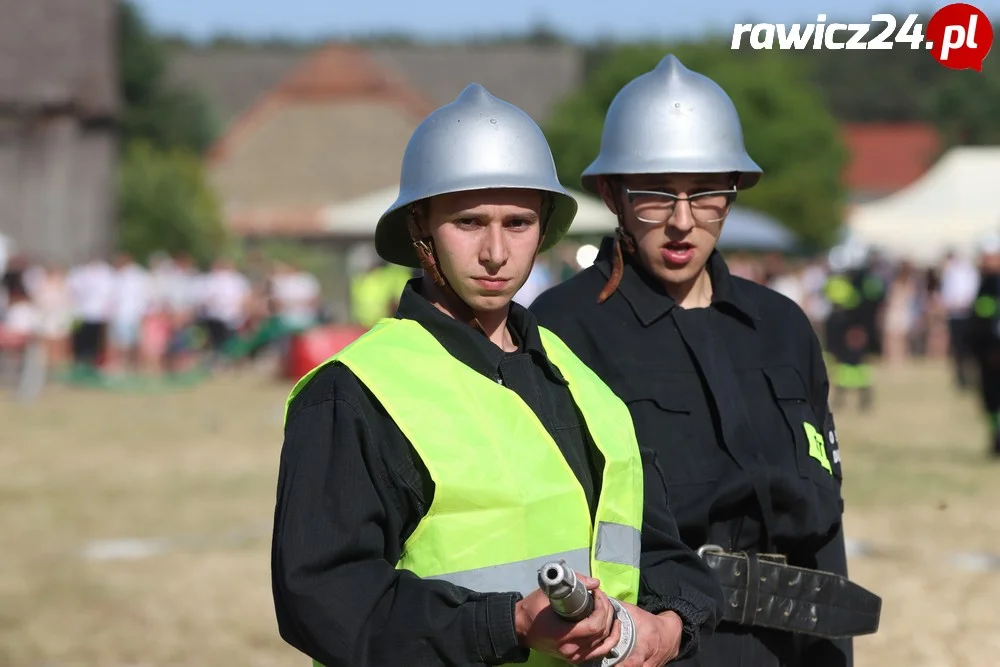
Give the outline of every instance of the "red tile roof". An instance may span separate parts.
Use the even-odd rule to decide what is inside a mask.
[[[208,161],[214,183],[227,210],[226,225],[238,234],[269,236],[313,236],[326,234],[320,213],[324,203],[388,185],[398,179],[399,163],[407,140],[419,122],[436,108],[360,47],[333,44],[308,56],[234,123],[210,151]]]
[[[325,102],[349,99],[376,99],[397,103],[423,118],[436,108],[419,93],[409,87],[401,77],[375,62],[368,52],[357,46],[334,44],[321,49],[288,75],[273,92],[275,96],[294,102],[319,101]]]
[[[317,51],[289,73],[278,85],[267,93],[223,135],[209,151],[209,162],[217,162],[225,159],[233,144],[239,142],[244,134],[256,127],[278,107],[307,103],[331,103],[362,100],[376,101],[403,108],[420,120],[432,112],[436,107],[387,68],[381,66],[362,48],[351,45],[333,44]]]
[[[941,137],[933,126],[920,123],[861,123],[844,125],[842,131],[850,156],[844,175],[845,184],[851,191],[888,194],[918,180],[935,161],[941,148]]]

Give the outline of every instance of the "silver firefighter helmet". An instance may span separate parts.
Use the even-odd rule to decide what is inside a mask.
[[[388,262],[415,268],[421,267],[407,224],[411,204],[437,195],[465,191],[502,188],[532,189],[552,194],[551,215],[546,219],[545,236],[540,251],[548,250],[564,236],[577,212],[578,204],[559,182],[551,150],[542,131],[531,117],[517,107],[495,97],[479,84],[471,84],[452,102],[431,113],[415,130],[404,152],[398,197],[378,222],[375,233],[375,244],[378,254]]]
[[[689,70],[672,54],[663,58],[653,70],[637,77],[623,87],[612,101],[606,116],[599,155],[583,173],[582,185],[588,191],[597,195],[599,177],[608,175],[678,173],[722,173],[739,172],[738,189],[750,188],[759,181],[762,171],[746,152],[740,118],[734,104],[725,91],[707,76]]]

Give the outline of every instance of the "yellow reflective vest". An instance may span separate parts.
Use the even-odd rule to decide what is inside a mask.
[[[351,287],[352,314],[355,321],[362,326],[371,327],[384,317],[391,313],[390,304],[399,296],[413,272],[401,266],[388,265],[358,276],[352,280]]]
[[[605,462],[596,518],[592,520],[585,493],[550,434],[519,395],[459,362],[425,329],[412,320],[386,318],[379,321],[371,330],[302,378],[291,392],[289,403],[319,369],[332,362],[344,363],[376,397],[417,452],[434,482],[433,500],[427,512],[405,544],[397,567],[428,579],[439,579],[480,592],[519,592],[526,596],[536,589],[538,568],[550,560],[563,559],[578,572],[599,578],[607,595],[635,604],[638,598],[640,543],[643,501],[643,470],[633,425],[627,406],[549,330],[539,328],[546,354],[567,380],[570,391]],[[566,663],[533,652],[527,664],[552,666]]]

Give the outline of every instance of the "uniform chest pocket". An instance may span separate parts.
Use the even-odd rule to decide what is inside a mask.
[[[774,398],[782,413],[793,442],[800,476],[811,480],[829,488],[836,488],[836,483],[833,474],[831,455],[824,436],[824,425],[815,414],[809,402],[805,385],[797,371],[791,367],[772,367],[763,370],[766,376]]]
[[[703,415],[698,409],[700,396],[693,393],[699,388],[697,374],[675,373],[668,374],[658,373],[651,379],[647,370],[647,376],[621,383],[615,390],[630,409],[640,446],[656,453],[668,485],[687,485],[717,481],[721,475],[720,463],[725,463],[725,456],[711,439],[706,439],[703,434],[712,432],[711,423],[699,424]]]

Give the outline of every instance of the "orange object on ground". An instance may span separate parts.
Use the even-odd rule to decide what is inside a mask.
[[[296,382],[314,368],[368,331],[368,329],[354,325],[332,325],[313,328],[298,334],[294,334],[289,338],[288,353],[285,362],[285,378]]]

